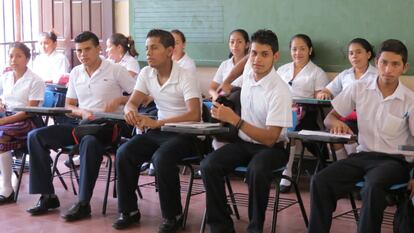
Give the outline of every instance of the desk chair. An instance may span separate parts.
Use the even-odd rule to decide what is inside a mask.
[[[285,168],[285,166],[281,167],[272,171],[275,188],[275,197],[269,197],[268,207],[272,209],[273,213],[272,218],[271,232],[275,233],[276,231],[277,213],[295,204],[299,205],[304,222],[307,228],[308,226],[308,220],[307,216],[300,193],[297,183],[290,177],[282,174]],[[242,193],[234,193],[232,189],[230,180],[228,176],[224,177],[224,178],[228,193],[228,203],[232,205],[235,216],[239,221],[240,217],[237,205],[238,204],[248,208],[248,194]],[[296,201],[295,199],[283,198],[280,197],[280,181],[282,178],[290,181],[294,188],[296,196]],[[247,167],[242,166],[235,168],[235,173],[246,175],[247,171]],[[201,226],[200,233],[204,233],[205,229],[207,215],[205,210],[203,217]]]

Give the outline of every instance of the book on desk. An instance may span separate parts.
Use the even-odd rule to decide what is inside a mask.
[[[178,122],[176,123],[166,123],[165,126],[175,127],[190,128],[200,129],[213,128],[219,127],[222,125],[219,123],[199,122]]]

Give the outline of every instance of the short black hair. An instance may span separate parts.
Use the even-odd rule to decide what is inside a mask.
[[[31,53],[29,48],[23,43],[19,42],[14,42],[16,43],[11,44],[9,48],[9,53],[12,48],[17,48],[23,51],[24,54],[28,61],[31,57]]]
[[[160,42],[165,48],[172,47],[174,48],[175,44],[175,42],[174,38],[171,33],[165,30],[159,29],[153,29],[149,31],[146,38],[154,37],[158,37],[160,40]]]
[[[408,50],[406,46],[399,40],[395,39],[388,39],[380,44],[377,54],[377,60],[380,57],[382,52],[392,52],[401,56],[403,61],[404,65],[407,63],[408,57]]]
[[[44,37],[53,41],[53,42],[57,42],[57,34],[56,36],[55,32],[51,31],[47,32],[41,32],[39,35],[39,37]]]
[[[183,43],[186,43],[186,38],[183,32],[177,29],[175,29],[171,30],[172,35],[173,34],[176,34],[180,36]]]
[[[252,34],[251,38],[251,42],[253,43],[255,42],[261,44],[269,45],[271,48],[274,55],[277,51],[278,53],[279,48],[277,35],[272,31],[271,30],[261,29]]]
[[[83,31],[75,37],[74,42],[76,43],[80,43],[85,42],[91,40],[92,42],[95,46],[99,46],[99,39],[93,32],[87,31]]]
[[[308,48],[308,49],[312,49],[311,54],[309,56],[310,60],[311,59],[315,57],[315,49],[314,51],[312,42],[311,38],[308,35],[304,34],[295,34],[291,39],[289,44],[289,48],[291,48],[293,40],[297,38],[299,38],[303,40],[306,44]]]
[[[366,39],[360,38],[355,38],[349,42],[348,45],[348,49],[351,44],[358,44],[362,46],[365,50],[366,52],[370,52],[371,54],[371,58],[370,56],[369,61],[373,59],[372,58],[376,57],[375,56],[374,48],[373,47]]]

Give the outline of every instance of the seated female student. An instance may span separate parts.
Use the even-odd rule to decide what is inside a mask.
[[[14,201],[14,191],[11,183],[12,171],[12,159],[11,150],[17,149],[25,146],[27,134],[30,130],[34,128],[34,125],[25,112],[18,112],[12,115],[6,112],[6,108],[11,109],[16,107],[33,106],[38,106],[41,101],[43,101],[45,86],[42,79],[27,67],[31,55],[28,47],[22,43],[18,42],[12,44],[9,50],[9,60],[11,71],[4,73],[0,78],[0,87],[3,91],[0,101],[0,110],[3,116],[0,120],[0,170],[1,174],[0,183],[0,204],[10,203]]]
[[[249,47],[249,38],[248,34],[245,30],[241,29],[236,29],[230,33],[229,37],[229,41],[228,43],[230,51],[229,59],[226,60],[221,63],[210,85],[209,89],[209,93],[214,101],[215,101],[219,94],[218,94],[217,90],[220,85],[228,75],[233,68],[235,64],[236,64],[240,61],[247,55]]]
[[[106,50],[108,59],[109,60],[115,63],[117,63],[126,68],[132,77],[136,79],[140,71],[140,66],[135,58],[139,55],[138,54],[135,48],[135,43],[131,36],[127,37],[120,33],[116,33],[111,35],[106,42],[107,48]]]
[[[375,55],[372,45],[367,40],[360,38],[355,38],[348,43],[348,59],[352,67],[343,71],[335,77],[335,79],[331,82],[321,91],[316,95],[317,99],[331,99],[339,94],[343,90],[349,86],[355,81],[362,80],[375,79],[378,74],[376,68],[369,63]],[[355,152],[356,147],[356,143],[345,145],[345,149],[341,144],[336,144],[335,147],[337,159],[342,159],[346,158],[348,154]],[[352,114],[342,119],[351,129],[354,133],[358,134],[357,119],[356,114],[354,111]]]
[[[284,81],[289,84],[292,94],[292,98],[315,98],[318,92],[324,88],[328,82],[328,78],[325,72],[311,61],[314,56],[314,51],[312,42],[309,36],[302,34],[296,34],[290,41],[290,49],[292,60],[293,61],[280,67],[279,67],[277,71]],[[298,120],[295,130],[300,130],[304,129],[311,130],[318,130],[320,129],[317,123],[317,113],[316,109],[305,109],[297,108]],[[293,141],[290,150],[289,161],[286,169],[283,174],[286,175],[291,176],[295,150],[295,144]],[[281,192],[288,192],[291,186],[290,182],[282,178],[281,185]],[[305,145],[308,149],[308,150],[314,154],[318,153],[318,148],[313,147],[313,145]]]
[[[171,31],[175,41],[175,45],[173,53],[172,59],[179,64],[182,68],[187,69],[188,69],[194,73],[196,72],[196,65],[193,59],[192,60],[184,50],[186,45],[186,38],[182,32],[176,29],[175,29]]]
[[[58,83],[61,75],[69,72],[69,63],[67,59],[63,53],[56,51],[57,43],[57,35],[52,31],[50,32],[43,32],[39,34],[40,53],[35,59],[33,65],[33,71],[37,74],[46,82],[54,83]]]

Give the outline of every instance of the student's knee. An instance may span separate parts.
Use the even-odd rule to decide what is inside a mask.
[[[204,175],[212,174],[217,173],[220,169],[219,164],[218,164],[211,159],[210,158],[208,155],[206,158],[201,161],[200,166],[201,173]]]
[[[120,146],[117,150],[116,155],[116,163],[117,165],[124,162],[128,161],[130,156],[131,156],[132,152],[128,143],[124,143],[124,144]]]
[[[98,139],[94,136],[90,135],[85,135],[81,140],[80,145],[81,147],[86,146],[91,146],[100,145],[100,143]]]
[[[171,154],[165,153],[164,153],[161,151],[156,151],[153,155],[152,160],[153,166],[154,164],[155,169],[165,169],[166,167],[175,166],[176,166],[175,161],[176,160],[171,157]]]
[[[322,188],[327,187],[328,183],[329,183],[327,179],[326,180],[326,176],[320,173],[316,173],[318,174],[313,175],[311,179],[311,189],[313,190]]]
[[[27,137],[29,142],[32,142],[37,141],[44,135],[43,130],[44,132],[46,128],[37,128],[32,130],[28,133],[28,137]]]
[[[265,164],[262,163],[258,161],[254,161],[256,162],[250,162],[247,168],[247,176],[250,177],[263,177],[268,176],[271,171],[268,171],[268,168],[266,168]]]

